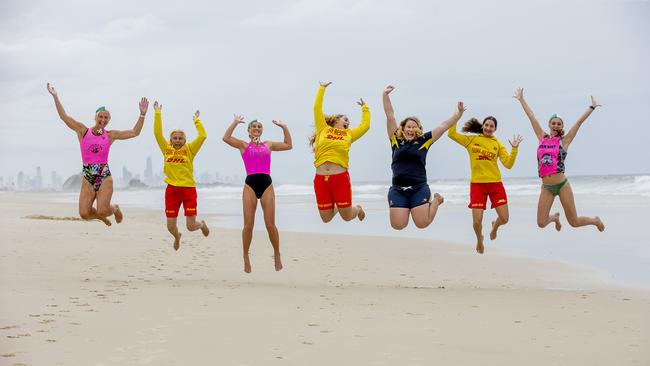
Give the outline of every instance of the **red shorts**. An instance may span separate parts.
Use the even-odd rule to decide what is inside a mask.
[[[470,203],[467,207],[474,209],[485,209],[488,196],[489,196],[491,203],[491,209],[508,203],[506,193],[502,182],[495,182],[493,183],[471,183],[470,188]]]
[[[320,210],[331,210],[335,203],[338,208],[349,208],[352,204],[352,194],[349,173],[345,172],[333,175],[315,175],[314,182],[314,188],[319,211]]]
[[[184,216],[197,216],[197,193],[195,187],[181,187],[168,185],[165,192],[165,210],[167,218],[177,218],[181,204],[184,206]]]

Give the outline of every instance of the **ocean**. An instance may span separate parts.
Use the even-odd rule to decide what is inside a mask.
[[[614,282],[631,286],[650,287],[650,240],[645,228],[650,222],[650,175],[579,176],[570,178],[579,215],[600,216],[607,228],[602,234],[593,227],[571,228],[566,221],[558,199],[551,212],[560,211],[563,227],[561,232],[556,232],[551,224],[543,230],[536,226],[536,208],[541,184],[538,178],[509,178],[504,181],[509,200],[510,222],[500,229],[498,238],[493,242],[487,239],[491,221],[497,217],[493,210],[487,211],[484,218],[484,234],[486,238],[486,256],[494,249],[513,256],[513,260],[520,256],[546,259],[579,266],[591,267]],[[353,202],[363,206],[367,214],[367,220],[347,222],[337,219],[327,224],[321,222],[316,208],[312,185],[308,183],[301,184],[273,183],[276,194],[276,223],[280,231],[388,236],[396,238],[394,251],[407,244],[410,238],[429,238],[458,244],[459,248],[474,251],[475,238],[471,224],[471,212],[467,207],[470,183],[465,179],[429,180],[431,191],[440,193],[446,198],[433,223],[427,229],[416,229],[411,222],[405,230],[397,231],[390,227],[386,195],[390,182],[353,182]],[[241,202],[242,186],[220,185],[198,188],[199,201],[198,206],[199,216],[205,216],[212,227],[241,228],[243,220]],[[138,190],[116,190],[112,200],[124,207],[139,207],[161,210],[161,229],[164,229],[164,188]],[[78,192],[55,194],[57,202],[77,202]],[[265,235],[262,212],[258,205],[256,223],[257,235]]]

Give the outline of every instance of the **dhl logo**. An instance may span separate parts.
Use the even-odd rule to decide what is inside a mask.
[[[171,163],[184,163],[185,161],[185,159],[183,158],[177,158],[171,157],[167,159],[166,162]]]
[[[329,134],[324,138],[331,140],[339,140],[341,141],[345,139],[345,136],[334,136]]]

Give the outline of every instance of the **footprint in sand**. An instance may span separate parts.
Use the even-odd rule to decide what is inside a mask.
[[[46,324],[51,323],[56,321],[53,319],[44,319],[38,322],[41,324]]]
[[[0,327],[0,330],[4,330],[9,329],[19,328],[19,326],[17,325],[11,325],[9,326],[4,326]]]
[[[7,358],[11,357],[15,357],[16,355],[13,353],[3,353],[5,354],[1,354],[0,356],[3,357]]]

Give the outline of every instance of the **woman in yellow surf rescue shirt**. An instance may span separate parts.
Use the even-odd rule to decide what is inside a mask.
[[[316,173],[314,180],[314,187],[319,213],[323,222],[330,222],[338,211],[343,220],[348,221],[358,218],[361,222],[365,217],[365,213],[360,205],[352,206],[352,195],[350,179],[348,171],[349,153],[351,144],[365,134],[370,126],[370,110],[362,98],[357,104],[362,107],[362,120],[356,128],[350,129],[348,117],[342,114],[330,115],[324,115],[322,109],[325,90],[332,82],[318,82],[320,83],[314,107],[314,116],[316,131],[310,140],[314,150]]]
[[[177,227],[177,217],[182,203],[186,220],[186,226],[189,231],[201,230],[204,236],[208,236],[209,230],[205,221],[196,222],[197,208],[197,195],[193,173],[193,160],[206,138],[206,132],[199,118],[200,112],[196,111],[193,119],[198,135],[194,140],[186,145],[186,136],[183,130],[173,130],[170,134],[170,139],[166,141],[162,131],[162,120],[161,113],[162,105],[155,101],[154,106],[154,135],[158,145],[164,157],[164,171],[165,177],[164,181],[168,184],[165,193],[165,208],[168,230],[174,237],[174,249],[179,250],[181,235]]]
[[[496,239],[498,228],[508,222],[509,217],[507,196],[501,180],[501,176],[497,162],[498,158],[506,169],[511,169],[515,162],[519,145],[522,140],[521,135],[516,135],[510,143],[512,147],[510,154],[494,135],[497,128],[497,121],[495,117],[487,116],[481,125],[476,118],[472,118],[464,124],[462,131],[471,133],[476,135],[464,135],[457,132],[455,123],[448,129],[448,137],[467,149],[470,160],[471,175],[470,194],[470,203],[468,207],[472,209],[473,227],[477,238],[476,251],[481,254],[484,252],[482,229],[482,222],[488,196],[490,197],[491,207],[496,210],[498,217],[492,224],[490,235],[491,240]]]

